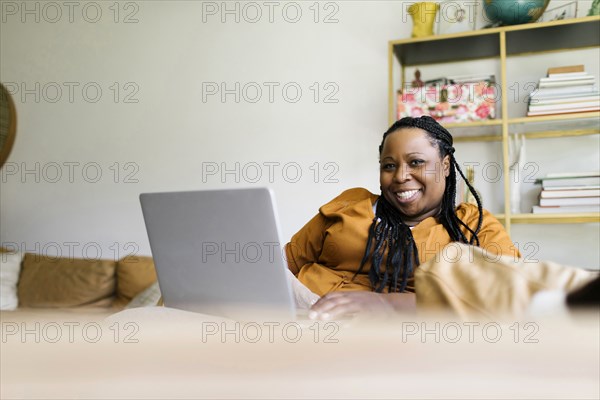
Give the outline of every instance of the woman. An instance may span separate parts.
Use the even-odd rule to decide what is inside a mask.
[[[406,117],[396,122],[385,132],[379,150],[381,195],[375,195],[361,188],[348,190],[320,208],[319,213],[294,236],[285,248],[289,269],[306,286],[321,297],[312,308],[310,317],[326,319],[367,311],[410,310],[415,308],[414,280],[413,274],[418,265],[437,255],[444,246],[455,241],[479,246],[494,254],[519,256],[502,225],[488,212],[482,209],[478,195],[466,179],[454,157],[453,139],[449,132],[429,116],[416,118]],[[457,170],[478,202],[477,206],[465,203],[455,206]]]

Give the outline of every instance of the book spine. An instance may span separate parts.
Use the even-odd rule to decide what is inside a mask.
[[[527,116],[535,116],[550,115],[559,114],[578,113],[587,112],[600,111],[600,107],[590,107],[592,108],[571,109],[546,111],[530,112],[527,113]]]
[[[548,75],[553,74],[575,73],[585,72],[584,71],[584,65],[578,65],[568,66],[554,67],[548,68],[547,73]]]
[[[540,194],[540,199],[569,198],[575,198],[596,197],[600,197],[600,190],[588,189],[581,189],[579,190],[556,190],[550,191],[546,190],[542,190]]]
[[[600,107],[600,98],[598,101],[578,102],[571,102],[551,104],[530,104],[529,109],[531,111],[535,111],[554,110],[575,109],[595,107]]]
[[[575,213],[600,212],[600,206],[533,206],[532,212],[535,214],[560,213],[566,213],[564,214]]]
[[[576,206],[580,205],[587,206],[591,206],[595,205],[600,206],[600,197],[581,197],[579,198],[541,198],[539,202],[540,206]]]
[[[544,77],[540,78],[539,82],[574,82],[574,83],[578,82],[582,80],[594,80],[595,78],[593,75],[585,74],[581,75],[573,76],[564,76]]]
[[[542,188],[549,187],[574,186],[580,186],[584,188],[587,186],[596,186],[600,185],[600,177],[585,177],[581,178],[575,178],[541,179]]]
[[[569,87],[595,85],[595,79],[584,79],[586,80],[575,81],[577,82],[569,81],[556,81],[540,82],[538,85],[539,88],[563,87]]]
[[[561,104],[579,104],[585,102],[595,101],[600,102],[600,94],[596,95],[588,96],[561,96],[542,98],[531,98],[529,102],[530,105],[538,105]]]
[[[600,177],[600,170],[591,170],[589,171],[565,172],[553,172],[547,173],[543,179],[551,179],[572,178],[581,178],[596,177]]]
[[[586,76],[590,75],[585,72],[571,72],[569,73],[563,73],[549,74],[548,73],[547,78],[551,78],[556,79],[574,77]]]
[[[589,95],[595,95],[598,91],[598,87],[591,85],[584,85],[586,86],[570,87],[561,87],[536,89],[528,96],[531,98],[546,96],[571,95],[580,95],[584,94]]]

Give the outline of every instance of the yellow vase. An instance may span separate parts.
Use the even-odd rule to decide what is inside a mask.
[[[412,37],[421,37],[433,35],[433,26],[436,16],[440,4],[431,2],[420,2],[411,5],[408,9],[408,13],[412,16],[413,24]]]

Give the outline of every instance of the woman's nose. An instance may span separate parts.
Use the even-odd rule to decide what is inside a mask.
[[[400,166],[397,170],[394,176],[394,179],[398,182],[404,182],[411,179],[412,176],[410,167],[405,165],[406,166]]]

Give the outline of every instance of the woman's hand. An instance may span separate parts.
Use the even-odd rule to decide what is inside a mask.
[[[341,317],[367,312],[371,314],[390,314],[394,312],[411,312],[415,311],[416,305],[416,298],[414,293],[398,293],[386,294],[363,291],[353,291],[351,292],[333,292],[324,296],[313,305],[309,314],[309,318],[324,320],[337,319]]]

